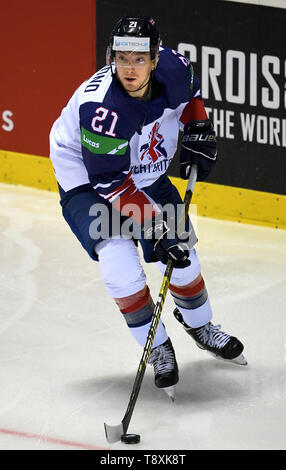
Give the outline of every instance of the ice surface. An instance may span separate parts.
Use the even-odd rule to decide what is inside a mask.
[[[102,282],[98,264],[90,259],[73,235],[62,217],[57,194],[32,189],[1,184],[0,189],[0,413],[0,449],[68,449],[97,448],[126,449],[123,443],[107,444],[103,423],[119,424],[124,415],[141,355],[141,349],[131,336],[121,315],[108,295]],[[286,231],[203,218],[197,218],[197,229],[199,241],[197,246],[214,313],[213,324],[222,324],[224,330],[239,337],[244,343],[248,366],[244,367],[217,361],[196,346],[173,317],[173,301],[168,293],[162,316],[176,351],[180,374],[174,404],[164,392],[154,388],[152,368],[148,367],[128,431],[141,434],[141,443],[127,448],[147,449],[285,449],[286,421]],[[153,297],[156,301],[162,278],[154,265],[143,265]]]

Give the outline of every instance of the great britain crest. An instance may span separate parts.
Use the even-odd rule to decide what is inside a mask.
[[[167,154],[166,150],[162,146],[164,139],[162,135],[158,131],[160,126],[159,122],[156,122],[148,136],[149,138],[149,142],[140,147],[140,153],[143,149],[143,152],[140,158],[142,162],[146,158],[151,162],[155,162],[161,157],[167,158]]]

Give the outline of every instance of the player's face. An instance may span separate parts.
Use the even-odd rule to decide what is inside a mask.
[[[131,96],[139,98],[144,96],[147,90],[148,83],[153,66],[150,55],[150,53],[122,52],[116,51],[115,59],[115,63],[118,77],[121,83],[125,89]],[[137,89],[143,87],[143,88],[139,90]]]

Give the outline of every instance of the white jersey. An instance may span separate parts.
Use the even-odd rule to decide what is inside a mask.
[[[58,182],[65,192],[89,182],[100,195],[111,202],[132,188],[135,190],[150,186],[166,171],[176,151],[180,125],[184,124],[182,113],[193,99],[200,99],[199,81],[193,74],[192,67],[187,59],[169,48],[160,49],[160,57],[154,76],[154,82],[157,88],[157,93],[149,102],[130,97],[117,80],[113,78],[109,66],[104,67],[78,88],[53,126],[50,135],[50,155]]]

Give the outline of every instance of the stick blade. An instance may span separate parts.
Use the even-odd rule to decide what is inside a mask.
[[[112,443],[120,441],[121,439],[122,434],[124,434],[123,423],[118,424],[120,425],[112,426],[105,423],[104,423],[106,438],[109,443]]]

